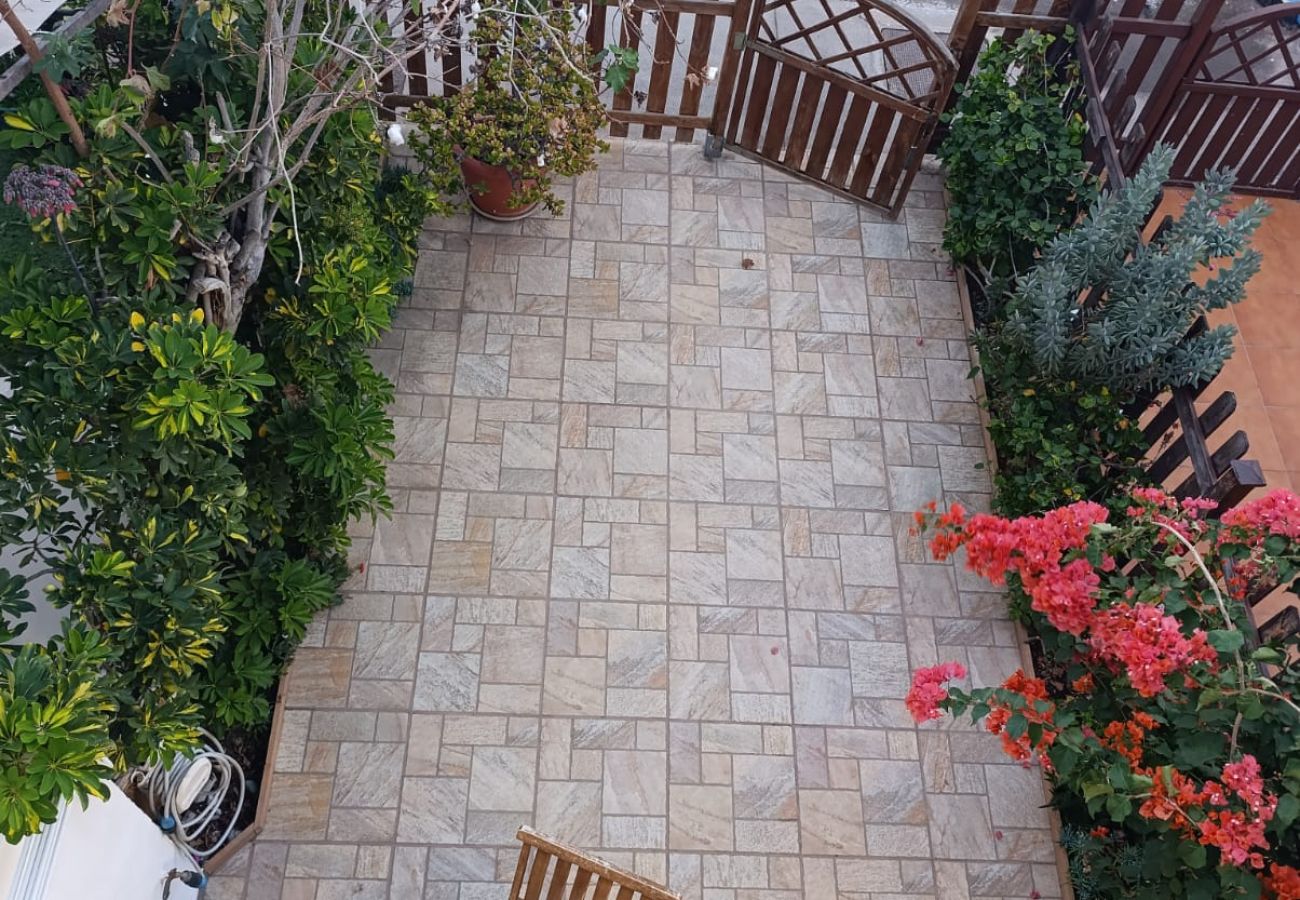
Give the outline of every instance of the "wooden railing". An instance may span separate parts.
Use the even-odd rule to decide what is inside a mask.
[[[613,866],[583,852],[545,837],[524,826],[516,833],[521,845],[519,858],[508,898],[515,900],[587,900],[589,893],[591,900],[681,900],[680,895],[632,873]]]
[[[1132,174],[1156,142],[1171,143],[1177,150],[1169,182],[1177,184],[1194,184],[1208,168],[1231,167],[1237,172],[1237,189],[1258,194],[1300,199],[1300,50],[1293,30],[1294,4],[1274,6],[1220,22],[1226,0],[1164,0],[1151,6],[1144,0],[965,0],[954,23],[949,45],[958,59],[958,82],[968,79],[989,29],[1002,27],[1011,38],[1027,28],[1054,34],[1073,24],[1078,35],[1077,53],[1089,100],[1089,122],[1094,132],[1111,134],[1115,141],[1099,144],[1102,152],[1118,152],[1106,165]]]

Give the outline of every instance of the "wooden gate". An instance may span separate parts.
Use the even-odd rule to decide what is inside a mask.
[[[757,4],[746,31],[737,30],[732,46],[744,49],[723,143],[741,153],[895,215],[902,204],[951,90],[956,68],[951,52],[921,23],[885,0],[841,0],[833,8],[831,0],[766,0]]]
[[[959,59],[958,81],[968,78],[988,28],[1003,27],[1013,34],[1026,28],[1058,33],[1071,23],[1082,36],[1075,49],[1081,72],[1095,162],[1106,170],[1132,176],[1157,141],[1170,144],[1177,150],[1170,183],[1195,184],[1211,168],[1226,167],[1236,170],[1236,189],[1249,193],[1300,199],[1300,30],[1294,26],[1300,15],[1300,3],[1295,0],[1219,22],[1226,0],[1163,0],[1154,6],[1143,0],[963,0],[949,42]]]
[[[1193,52],[1187,67],[1170,73],[1176,85],[1156,127],[1148,133],[1147,148],[1160,140],[1178,147],[1170,178],[1173,183],[1193,184],[1209,169],[1228,165],[1237,171],[1236,189],[1256,194],[1300,198],[1300,31],[1294,27],[1300,4],[1290,3],[1253,12],[1192,35]]]

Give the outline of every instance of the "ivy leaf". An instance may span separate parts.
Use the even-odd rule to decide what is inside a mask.
[[[1189,868],[1203,868],[1206,863],[1206,854],[1205,847],[1199,844],[1188,841],[1181,841],[1178,847],[1178,856]]]
[[[1207,632],[1207,640],[1212,647],[1221,652],[1232,653],[1240,649],[1244,643],[1244,635],[1240,630],[1230,629],[1218,629]]]
[[[1114,790],[1112,786],[1105,782],[1089,782],[1082,785],[1082,793],[1085,800],[1091,800],[1097,797],[1112,794]]]
[[[1189,769],[1202,766],[1222,755],[1225,749],[1225,739],[1222,734],[1206,731],[1193,731],[1180,736],[1174,755],[1176,767],[1180,769]]]

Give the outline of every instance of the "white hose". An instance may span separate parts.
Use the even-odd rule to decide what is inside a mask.
[[[200,729],[206,743],[192,756],[177,755],[168,769],[160,763],[135,770],[134,779],[155,819],[170,817],[175,824],[172,839],[198,862],[214,854],[229,838],[242,809],[245,797],[245,776],[238,762],[226,753],[218,740],[207,731]],[[238,781],[238,799],[226,828],[217,840],[203,851],[191,845],[215,820],[230,789]],[[182,811],[178,809],[178,793],[186,775],[199,760],[207,760],[212,767],[207,783],[199,790],[190,806]]]

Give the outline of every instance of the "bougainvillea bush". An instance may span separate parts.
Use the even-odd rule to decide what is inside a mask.
[[[1300,570],[1300,496],[1280,491],[1226,512],[1217,520],[1204,517],[1211,501],[1174,499],[1155,489],[1137,488],[1124,515],[1087,500],[1018,520],[966,513],[960,506],[918,514],[919,524],[931,530],[930,550],[940,560],[961,552],[969,569],[1010,590],[1016,607],[1043,643],[1043,679],[1018,671],[998,687],[960,688],[967,672],[959,660],[916,671],[906,704],[918,722],[964,713],[1000,738],[1007,754],[1026,765],[1042,765],[1070,836],[1072,875],[1079,898],[1233,897],[1300,900],[1300,668],[1286,643],[1258,646],[1249,643],[1245,598],[1261,588],[1293,584]]]

